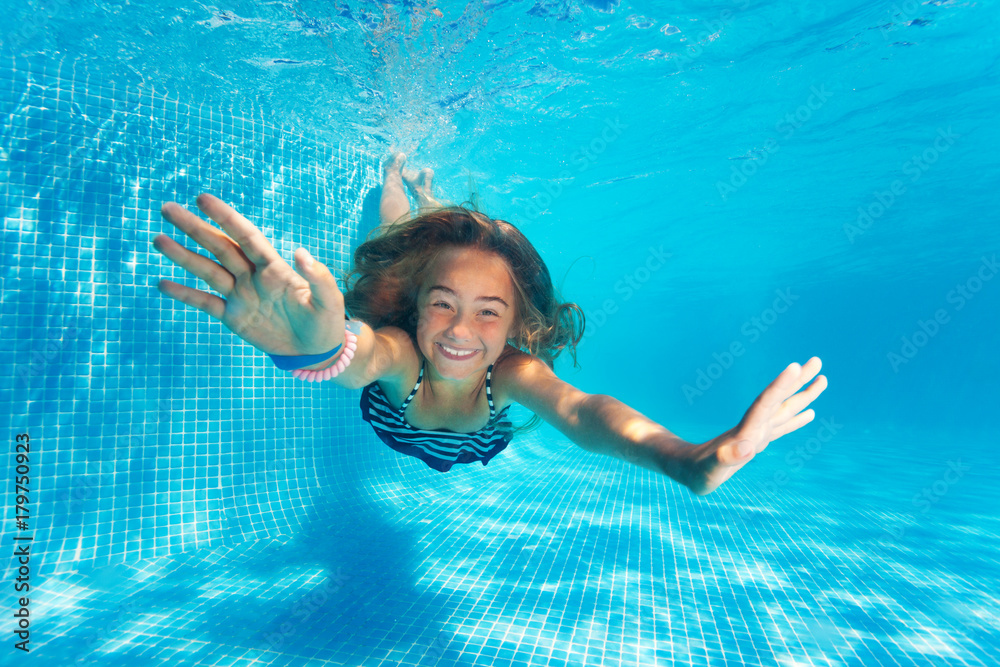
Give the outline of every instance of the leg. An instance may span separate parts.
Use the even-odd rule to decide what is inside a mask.
[[[409,201],[403,188],[402,167],[406,160],[405,154],[398,152],[387,158],[383,164],[383,182],[379,210],[381,231],[397,222],[402,222],[409,219],[411,214]]]
[[[445,206],[435,198],[432,192],[432,180],[435,172],[428,167],[417,172],[403,169],[407,155],[398,151],[386,159],[383,165],[383,184],[380,202],[380,232],[396,223],[405,222],[413,217],[409,202],[403,187],[404,182],[416,199],[421,212]]]
[[[425,168],[416,173],[411,170],[402,170],[402,177],[412,194],[416,197],[418,206],[421,210],[439,208],[443,207],[443,204],[436,199],[432,192],[432,180],[435,172],[429,168]]]

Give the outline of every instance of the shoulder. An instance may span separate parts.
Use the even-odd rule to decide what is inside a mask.
[[[371,341],[370,354],[364,387],[376,380],[383,389],[390,387],[397,390],[408,383],[411,385],[416,382],[421,362],[420,354],[413,340],[405,330],[394,326],[385,326],[371,332]]]
[[[404,363],[408,361],[415,362],[419,361],[416,346],[409,333],[399,327],[393,326],[385,326],[373,331],[375,335],[386,348],[388,350],[392,352],[395,361]]]
[[[492,391],[494,398],[494,402],[498,411],[515,402],[522,402],[524,387],[543,377],[555,377],[553,371],[539,357],[520,351],[509,344],[494,364],[492,376]]]
[[[557,428],[564,428],[574,421],[577,409],[590,395],[560,379],[544,361],[537,357],[511,348],[512,352],[503,354],[494,367],[494,379],[499,390],[499,398],[504,402],[496,405],[504,407],[515,401]],[[498,392],[494,390],[495,399]]]

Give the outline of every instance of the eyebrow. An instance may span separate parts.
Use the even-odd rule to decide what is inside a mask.
[[[457,293],[453,290],[443,285],[433,285],[428,291],[429,294],[435,291],[442,291],[456,297],[458,297]],[[496,301],[508,308],[511,307],[502,298],[495,296],[481,296],[476,299],[476,301]]]

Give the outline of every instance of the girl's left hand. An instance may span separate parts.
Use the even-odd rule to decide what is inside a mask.
[[[803,366],[793,362],[758,396],[736,427],[697,447],[691,462],[691,474],[687,485],[696,495],[706,495],[724,482],[771,442],[810,423],[816,415],[812,409],[803,411],[827,388],[826,376],[816,376],[823,365],[818,357],[813,357]],[[815,377],[815,379],[805,391],[796,393]]]

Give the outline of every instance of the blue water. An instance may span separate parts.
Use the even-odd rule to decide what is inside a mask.
[[[73,665],[940,665],[1000,665],[997,430],[998,314],[998,8],[995,2],[766,3],[442,2],[435,9],[393,3],[27,4],[4,1],[0,41],[0,346],[0,416],[6,440],[0,664]],[[550,426],[516,440],[488,466],[459,466],[444,475],[383,446],[359,416],[358,392],[297,382],[208,316],[165,299],[154,287],[161,277],[197,285],[150,246],[156,233],[182,236],[158,215],[161,201],[176,201],[192,210],[197,193],[213,192],[256,222],[286,259],[300,245],[341,271],[373,222],[383,155],[405,150],[413,167],[433,166],[438,194],[457,203],[476,188],[484,211],[517,224],[540,251],[565,299],[579,303],[589,319],[577,369],[564,355],[556,372],[585,392],[612,395],[694,443],[734,427],[759,392],[789,363],[820,356],[830,386],[814,405],[817,420],[775,442],[717,492],[696,498],[667,477],[580,449]],[[30,435],[28,519],[17,527],[15,436]],[[30,584],[28,654],[15,648],[20,575]],[[27,576],[12,553],[30,544]]]

